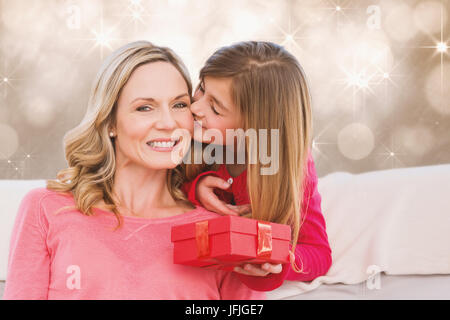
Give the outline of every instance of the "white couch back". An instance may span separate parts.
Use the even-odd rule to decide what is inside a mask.
[[[21,201],[25,194],[32,189],[40,187],[45,187],[45,180],[0,180],[0,281],[6,279],[7,261],[8,259],[10,238],[15,219],[15,217]]]

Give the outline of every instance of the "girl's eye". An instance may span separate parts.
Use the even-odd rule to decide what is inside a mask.
[[[220,115],[216,110],[212,104],[211,106],[210,106],[212,111],[217,115]]]
[[[141,106],[136,109],[138,111],[149,111],[154,110],[148,105],[143,105],[145,106]]]
[[[181,108],[186,108],[188,105],[185,103],[178,103],[174,105],[174,108],[183,109]]]

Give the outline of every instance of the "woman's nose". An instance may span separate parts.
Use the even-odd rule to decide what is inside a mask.
[[[156,124],[156,127],[159,129],[173,129],[177,127],[177,123],[175,119],[174,120],[174,116],[169,110],[165,110],[162,112],[160,112],[160,116]]]

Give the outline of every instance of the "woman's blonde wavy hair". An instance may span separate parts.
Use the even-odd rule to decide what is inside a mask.
[[[311,98],[305,74],[297,59],[281,46],[270,42],[256,41],[246,41],[218,49],[206,62],[199,75],[202,82],[206,76],[232,79],[231,90],[233,101],[243,122],[243,130],[254,129],[257,133],[261,129],[279,129],[279,171],[272,175],[260,175],[263,166],[260,162],[247,164],[247,185],[252,210],[251,217],[260,220],[292,225],[292,251],[294,251],[297,243],[299,232],[307,210],[299,214],[303,204],[302,197],[305,187],[308,153],[312,143],[312,121]],[[187,180],[195,178],[200,172],[217,169],[217,165],[208,165],[204,163],[199,165],[186,165]],[[246,147],[247,160],[251,157],[249,153],[252,148],[247,142]],[[292,268],[297,272],[303,272],[292,262]],[[270,139],[267,139],[267,150],[271,150]]]
[[[137,41],[123,46],[111,54],[103,63],[94,81],[88,104],[88,109],[81,123],[64,136],[64,149],[68,168],[60,171],[57,175],[57,180],[47,180],[48,189],[73,195],[77,209],[86,215],[92,215],[94,206],[103,200],[109,210],[113,212],[118,220],[118,228],[122,223],[121,216],[117,208],[118,202],[113,193],[114,174],[116,169],[114,139],[109,136],[110,129],[115,126],[115,117],[118,99],[122,89],[135,69],[142,65],[159,61],[164,61],[170,63],[180,72],[187,84],[189,95],[192,96],[192,85],[187,69],[179,57],[169,48],[156,46],[147,41]],[[184,181],[184,175],[182,166],[178,166],[168,171],[167,179],[168,189],[173,198],[181,201],[193,207],[181,190],[181,186]]]

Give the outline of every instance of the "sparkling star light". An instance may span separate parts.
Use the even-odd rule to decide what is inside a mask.
[[[397,147],[394,140],[394,136],[392,134],[391,136],[390,143],[389,147],[385,145],[385,144],[381,142],[381,144],[385,151],[376,153],[376,155],[383,156],[383,159],[381,163],[378,163],[382,166],[385,162],[389,160],[390,162],[390,168],[394,168],[401,166],[405,166],[405,164],[400,160],[399,156],[403,156],[407,154],[403,152],[397,148]]]
[[[8,94],[8,90],[11,89],[15,89],[15,87],[14,83],[20,80],[22,80],[21,79],[14,76],[14,75],[17,71],[17,69],[18,65],[16,63],[16,67],[14,70],[10,71],[7,63],[5,58],[3,65],[3,67],[4,68],[0,69],[0,87],[2,90],[2,94],[4,98],[6,98]]]

